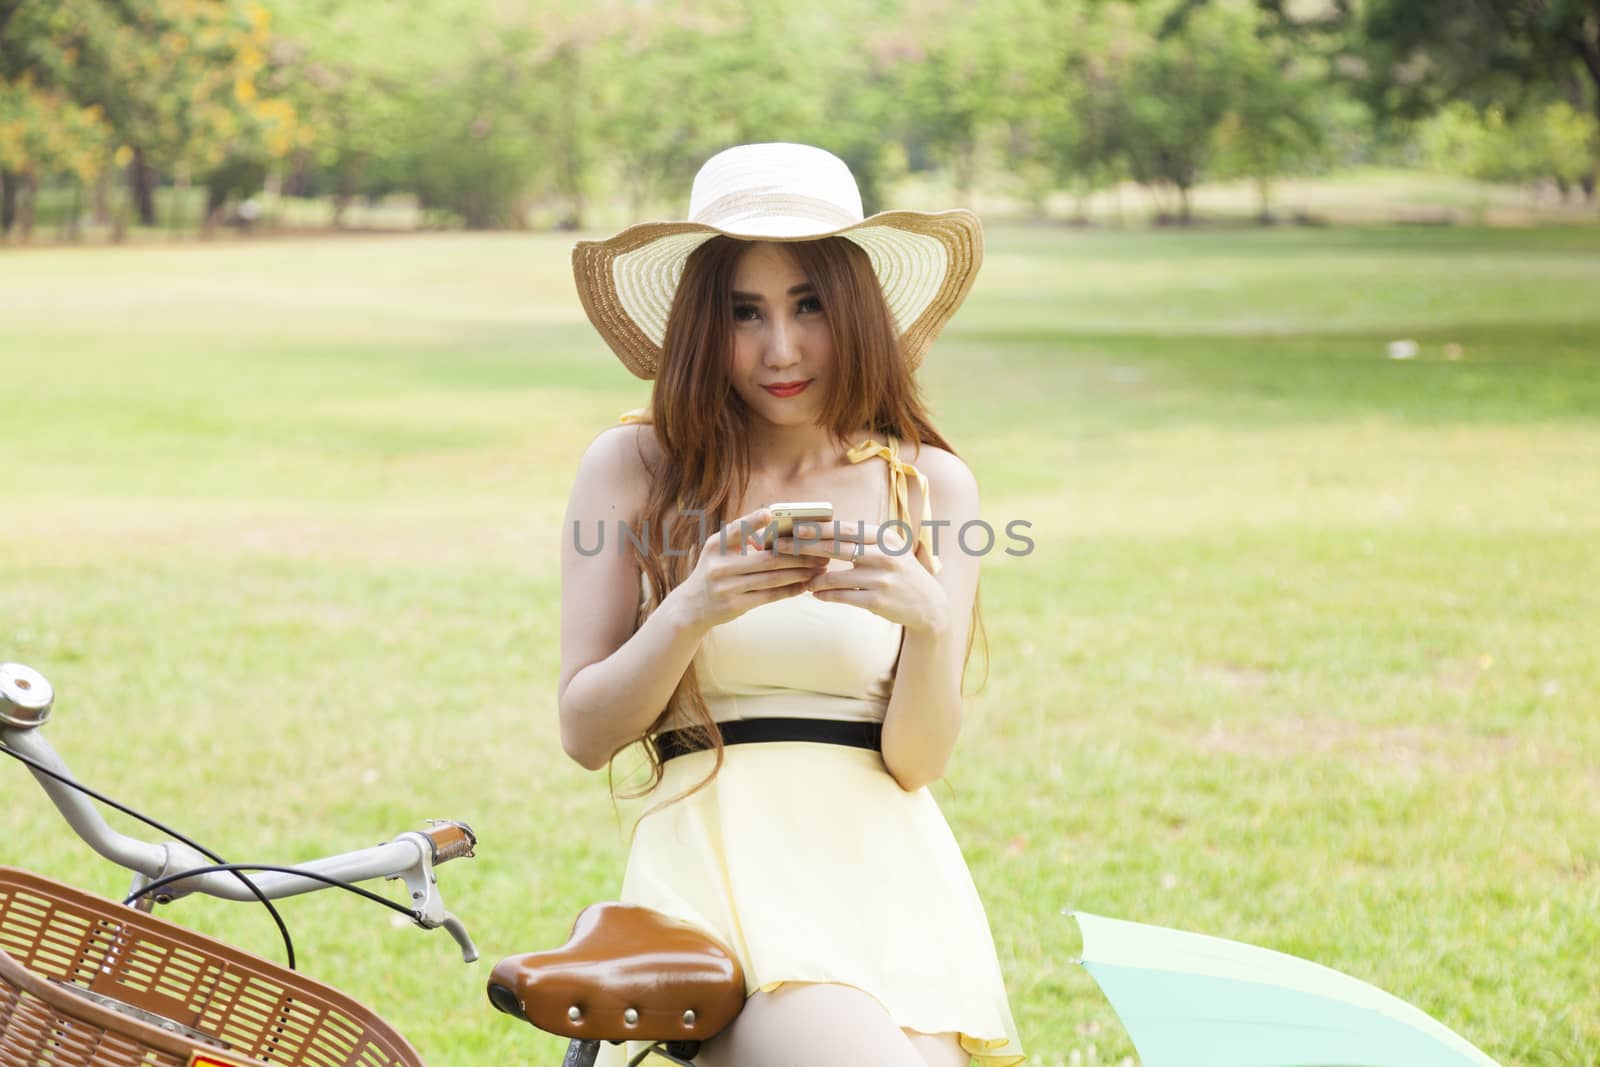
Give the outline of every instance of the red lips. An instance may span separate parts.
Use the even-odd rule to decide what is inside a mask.
[[[807,379],[796,382],[776,383],[762,386],[772,395],[783,398],[792,397],[803,391],[813,379]]]

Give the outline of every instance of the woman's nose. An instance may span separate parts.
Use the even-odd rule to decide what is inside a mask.
[[[765,360],[769,366],[781,367],[790,365],[798,361],[799,356],[796,332],[792,324],[784,322],[782,318],[774,318],[768,332]]]

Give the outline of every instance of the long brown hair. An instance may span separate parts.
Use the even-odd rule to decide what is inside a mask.
[[[644,550],[633,549],[650,587],[639,622],[691,573],[704,537],[732,519],[749,483],[748,409],[730,382],[733,275],[750,242],[718,236],[701,243],[688,257],[671,308],[649,410],[662,455],[642,517],[641,530],[663,532],[644,537]],[[865,426],[874,435],[891,434],[916,446],[927,444],[954,451],[931,422],[918,387],[901,354],[892,318],[866,251],[846,238],[832,237],[785,244],[800,270],[814,287],[827,318],[835,356],[822,418],[833,436],[845,444]],[[664,710],[641,737],[650,764],[650,780],[627,798],[650,793],[662,778],[661,759],[651,737],[680,709],[688,732],[717,753],[711,775],[683,796],[706,786],[721,768],[724,749],[691,661]],[[983,620],[975,597],[965,656],[969,660]],[[704,524],[686,519],[689,512],[704,514]]]

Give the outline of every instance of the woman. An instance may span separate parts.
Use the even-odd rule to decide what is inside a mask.
[[[979,516],[976,480],[928,420],[911,375],[927,346],[967,293],[981,257],[981,232],[971,212],[886,212],[864,220],[855,180],[837,157],[809,145],[769,144],[734,147],[708,160],[694,181],[689,222],[644,224],[574,250],[578,289],[589,318],[632,373],[655,382],[650,405],[597,437],[581,460],[564,525],[560,718],[565,751],[592,770],[641,740],[651,762],[650,807],[637,822],[620,897],[699,925],[732,947],[743,965],[748,995],[743,1012],[695,1058],[706,1067],[865,1064],[881,1067],[1005,1067],[1023,1060],[986,918],[958,846],[926,786],[942,776],[959,732],[962,672],[971,644],[979,560],[956,549],[955,530]],[[829,501],[836,522],[757,545],[774,501]],[[593,547],[597,528],[616,538]]]

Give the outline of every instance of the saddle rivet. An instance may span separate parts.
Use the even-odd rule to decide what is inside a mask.
[[[695,1023],[697,1016],[693,1010],[686,1010],[683,1014],[682,1020],[685,1027],[692,1027]]]
[[[582,1013],[579,1007],[575,1005],[568,1008],[567,1016],[570,1021],[576,1023],[582,1020]]]
[[[623,1014],[624,1022],[629,1025],[634,1025],[638,1022],[639,1014],[637,1010],[633,1008],[627,1008]]]

